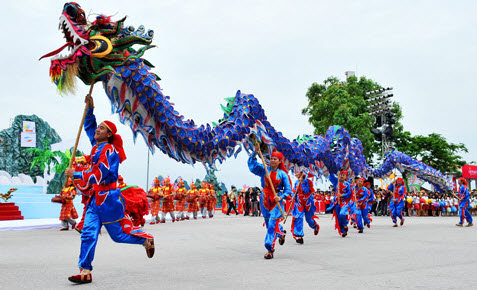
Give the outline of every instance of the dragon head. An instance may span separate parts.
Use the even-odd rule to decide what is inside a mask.
[[[145,31],[142,25],[136,30],[131,26],[123,28],[125,17],[114,23],[109,16],[101,15],[97,16],[95,21],[89,24],[80,5],[74,2],[69,2],[65,4],[59,20],[59,29],[63,32],[66,43],[60,48],[45,55],[40,58],[51,57],[50,76],[60,92],[74,92],[76,76],[84,83],[88,85],[110,74],[116,74],[116,68],[125,64],[128,60],[140,58],[146,50],[155,46],[150,45],[154,34],[152,30]],[[140,49],[136,50],[131,47],[135,44],[143,45]],[[144,61],[148,66],[154,67],[149,63]],[[60,53],[67,48],[67,53]]]

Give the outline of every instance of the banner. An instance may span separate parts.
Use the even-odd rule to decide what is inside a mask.
[[[36,134],[34,133],[28,133],[22,132],[21,135],[21,147],[25,147],[34,148],[36,147]]]
[[[462,168],[463,177],[466,178],[473,179],[477,179],[477,165],[464,165]]]

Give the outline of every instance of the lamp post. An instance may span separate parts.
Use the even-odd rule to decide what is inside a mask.
[[[394,137],[393,125],[395,124],[394,113],[391,112],[391,106],[392,102],[390,98],[393,98],[392,87],[382,88],[374,91],[366,92],[367,100],[370,105],[367,107],[369,111],[368,116],[376,116],[376,120],[375,127],[371,131],[375,137],[375,141],[381,142],[382,146],[382,159],[384,160],[385,155],[389,152],[393,150],[393,145],[391,141]]]

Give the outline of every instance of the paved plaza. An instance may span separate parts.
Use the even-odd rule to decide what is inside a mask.
[[[371,228],[359,235],[353,228],[347,238],[339,237],[333,226],[330,214],[320,216],[321,232],[315,237],[311,229],[305,228],[305,241],[303,245],[296,244],[290,233],[284,246],[277,245],[274,260],[264,260],[263,256],[266,251],[263,245],[265,230],[262,226],[263,219],[255,217],[227,216],[220,213],[212,219],[153,225],[146,224],[145,229],[156,237],[156,254],[152,259],[148,259],[142,246],[119,244],[114,243],[103,228],[96,251],[92,284],[80,286],[69,283],[67,277],[78,272],[76,264],[79,253],[80,237],[76,231],[61,232],[56,229],[50,229],[0,232],[0,271],[2,275],[1,289],[74,289],[78,287],[93,289],[272,289],[296,289],[300,287],[308,289],[393,289],[460,289],[473,287],[477,268],[477,257],[474,253],[477,239],[477,228],[456,228],[457,217],[409,217],[403,227],[393,228],[390,217],[375,217]],[[289,234],[291,220],[285,225]]]

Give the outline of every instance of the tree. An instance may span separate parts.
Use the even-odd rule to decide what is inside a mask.
[[[366,107],[370,104],[366,100],[371,96],[366,96],[366,92],[375,90],[381,88],[379,84],[365,77],[361,77],[358,82],[357,77],[351,76],[346,81],[341,81],[335,77],[331,77],[325,80],[323,84],[313,83],[306,93],[308,101],[308,105],[302,110],[302,114],[309,116],[308,122],[315,127],[314,134],[325,135],[328,128],[333,125],[339,125],[346,129],[352,137],[359,139],[363,143],[364,154],[368,163],[372,165],[373,154],[381,155],[381,147],[378,143],[374,142],[374,135],[370,132],[374,125],[375,118],[368,115],[369,111]],[[395,131],[402,131],[402,126],[399,121],[402,116],[401,107],[396,103],[392,103],[392,111],[396,117]]]
[[[410,156],[415,159],[419,160],[428,165],[443,172],[457,172],[461,167],[467,163],[459,154],[463,152],[467,153],[469,151],[463,143],[455,144],[448,142],[442,135],[435,133],[430,134],[427,136],[418,135],[413,137],[411,133],[406,131],[399,134],[396,139],[395,145],[396,149]]]
[[[366,158],[367,163],[371,165],[375,154],[382,156],[382,149],[380,143],[375,141],[371,129],[375,128],[375,117],[368,116],[367,99],[372,96],[366,96],[366,92],[382,88],[379,84],[365,77],[357,78],[353,76],[342,82],[337,77],[331,77],[325,80],[323,84],[313,83],[306,94],[308,105],[302,110],[302,114],[309,116],[308,121],[315,127],[314,134],[324,135],[329,126],[339,125],[346,129],[352,137],[361,140]],[[392,140],[396,149],[443,172],[455,172],[458,168],[466,163],[458,153],[469,152],[463,143],[457,144],[450,143],[441,135],[433,133],[428,136],[412,136],[410,132],[405,131],[400,121],[403,117],[401,108],[397,102],[391,102],[391,112],[395,114],[395,121],[394,130],[395,138]]]
[[[48,186],[47,193],[51,193],[55,194],[60,192],[63,186],[65,179],[64,173],[66,169],[69,165],[71,158],[71,150],[67,150],[64,152],[58,150],[54,151],[50,150],[49,142],[48,138],[43,141],[44,144],[43,149],[33,148],[26,149],[26,151],[34,156],[31,167],[39,166],[42,171],[46,170],[49,175],[51,171],[55,172],[55,176],[50,182]],[[78,150],[76,152],[76,156],[81,156],[84,154]]]
[[[25,153],[26,152],[30,154],[34,157],[31,164],[30,169],[33,169],[37,165],[39,166],[41,171],[44,172],[46,168],[49,175],[53,165],[53,167],[59,164],[57,157],[57,151],[53,152],[50,149],[50,139],[43,139],[43,149],[35,148],[31,148],[25,149]]]

